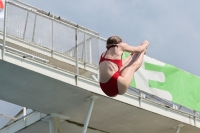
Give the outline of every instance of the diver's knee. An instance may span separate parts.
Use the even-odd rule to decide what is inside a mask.
[[[119,95],[122,95],[126,92],[129,87],[130,86],[125,84],[119,88],[118,89]]]

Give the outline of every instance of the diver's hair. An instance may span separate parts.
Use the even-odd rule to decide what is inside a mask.
[[[108,38],[106,44],[106,48],[109,49],[110,47],[117,46],[117,44],[122,42],[122,39],[120,37],[116,36],[112,36]]]

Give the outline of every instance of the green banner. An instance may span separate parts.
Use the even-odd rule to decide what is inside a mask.
[[[199,111],[200,111],[200,77],[198,77],[168,64],[158,61],[147,56],[144,56],[144,61],[141,67],[134,75],[134,77],[132,81],[131,86],[141,90],[160,97],[174,102],[194,110]],[[122,55],[125,59],[129,54],[130,53],[126,53]]]

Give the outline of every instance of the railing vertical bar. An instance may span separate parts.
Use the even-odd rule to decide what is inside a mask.
[[[54,16],[53,14],[52,21],[52,47],[51,52],[53,58],[54,45]]]
[[[85,54],[85,50],[86,40],[86,33],[84,29],[84,42],[82,52],[82,58],[85,63],[86,61],[85,56],[86,58]]]
[[[26,21],[25,24],[23,36],[23,40],[25,37],[25,36],[27,25],[29,14],[30,11],[27,11]]]
[[[78,83],[78,77],[79,73],[78,64],[78,24],[77,26],[76,32],[75,35],[76,33],[75,37],[75,41],[76,45],[75,43],[76,46],[75,51],[76,65],[76,74],[75,79],[76,77],[75,81],[76,79],[76,86]]]
[[[27,108],[25,107],[23,107],[23,116],[25,121],[26,119],[26,117],[25,117],[27,114]]]
[[[34,42],[35,30],[37,18],[37,15],[35,13],[35,17],[33,30],[32,42]]]
[[[7,22],[6,24],[7,18],[7,0],[5,0],[5,4],[4,13],[4,29],[3,38],[3,42],[2,55],[2,60],[4,60],[5,49],[6,41],[6,32]]]
[[[91,41],[90,39],[89,46],[89,61],[91,65],[92,63],[92,51],[91,44],[92,46]]]
[[[98,56],[96,57],[99,57],[99,42],[100,40],[98,35],[98,39],[97,37],[98,41],[97,39],[98,43],[97,41],[98,51]],[[99,72],[99,68],[97,68],[97,78],[99,82],[99,75],[100,77]],[[98,62],[97,61],[97,63],[98,63]]]
[[[194,114],[193,120],[194,118],[194,126],[198,125],[196,123],[196,111],[194,109],[193,113],[194,112],[193,116]]]

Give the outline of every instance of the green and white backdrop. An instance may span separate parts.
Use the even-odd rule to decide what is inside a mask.
[[[167,64],[164,63],[149,57],[145,55],[143,63],[139,70],[134,74],[134,77],[131,83],[131,87],[133,87],[149,93],[155,95],[159,97],[187,107],[194,110],[199,111],[200,111],[200,77],[198,77],[194,75],[175,67],[171,65]],[[130,53],[125,53],[124,55],[123,53],[123,58],[127,57]]]

